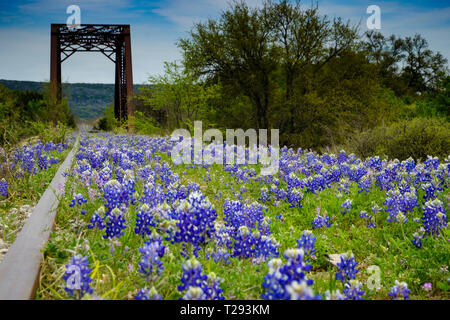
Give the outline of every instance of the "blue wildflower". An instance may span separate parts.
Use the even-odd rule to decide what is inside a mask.
[[[397,300],[409,300],[409,295],[410,291],[407,286],[408,285],[404,282],[400,282],[397,280],[395,280],[395,284],[391,289],[391,290],[388,294],[392,299]]]
[[[114,208],[109,215],[107,215],[105,219],[106,223],[106,227],[105,230],[106,234],[102,237],[106,239],[119,238],[125,233],[123,231],[126,227],[126,220],[124,216],[123,215],[122,211],[117,208]]]
[[[8,184],[7,182],[4,178],[0,180],[0,195],[4,197],[7,197],[8,195]]]
[[[445,210],[442,203],[439,199],[435,199],[429,201],[422,207],[423,211],[422,221],[426,234],[433,235],[438,235],[442,229],[447,227],[446,217]]]
[[[298,248],[302,248],[304,250],[305,254],[314,255],[315,251],[316,251],[315,246],[316,237],[313,235],[312,231],[308,230],[304,230],[299,240],[297,240]]]
[[[306,278],[305,272],[310,271],[311,267],[303,262],[304,253],[303,249],[297,249],[289,249],[285,251],[284,256],[288,261],[284,265],[282,260],[277,258],[270,260],[268,264],[269,268],[269,272],[264,278],[263,284],[262,284],[266,291],[260,296],[266,300],[276,300],[299,299],[308,300],[321,299],[321,295],[314,295],[313,291],[309,288],[313,283],[313,280]]]
[[[357,278],[356,277],[356,273],[358,273],[358,270],[356,268],[357,263],[354,258],[354,255],[350,253],[343,253],[340,257],[340,262],[336,263],[339,269],[337,273],[336,274],[336,279],[341,281],[343,283],[349,280]]]
[[[346,285],[344,287],[343,293],[346,297],[345,300],[363,300],[362,296],[366,293],[365,292],[361,290],[362,284],[362,283],[354,279],[353,279],[344,284]]]
[[[344,215],[350,211],[352,207],[352,200],[350,199],[346,199],[341,205],[341,211],[342,215]]]
[[[86,293],[90,294],[94,291],[89,287],[92,280],[89,275],[92,269],[88,268],[89,263],[88,258],[81,255],[74,255],[71,260],[70,264],[66,265],[66,271],[63,278],[66,282],[65,291],[72,297],[76,295],[78,298],[82,298]]]
[[[82,194],[78,193],[79,194],[74,194],[70,204],[69,203],[69,207],[74,207],[76,204],[81,205],[87,202],[86,198],[85,200]]]
[[[138,291],[137,295],[135,297],[136,300],[162,300],[162,296],[158,293],[154,287],[150,288],[152,289],[144,288]]]
[[[160,238],[156,240],[152,240],[145,242],[144,247],[139,249],[139,252],[143,255],[140,262],[138,263],[139,269],[137,270],[150,280],[154,280],[162,274],[164,267],[160,258],[162,258],[164,254],[165,250],[165,246],[162,245]]]
[[[183,264],[182,263],[183,274],[181,278],[182,285],[177,286],[180,292],[187,290],[186,294],[184,295],[182,299],[187,300],[223,300],[224,298],[222,294],[223,291],[220,287],[220,283],[221,279],[217,277],[213,272],[208,275],[204,275],[202,272],[202,267],[199,261],[192,257]],[[200,288],[194,290],[191,288]]]

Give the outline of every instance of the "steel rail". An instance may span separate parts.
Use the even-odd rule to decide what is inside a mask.
[[[42,257],[42,252],[48,240],[53,226],[60,197],[63,193],[62,188],[65,184],[67,177],[63,175],[66,169],[70,169],[74,156],[76,152],[79,139],[79,134],[72,148],[59,168],[50,184],[47,188],[17,237],[0,264],[0,300],[25,300],[34,299],[40,272]]]

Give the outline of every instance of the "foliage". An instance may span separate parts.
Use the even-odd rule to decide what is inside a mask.
[[[102,116],[105,106],[113,102],[114,100],[114,84],[86,83],[63,83],[62,89],[63,93],[63,96],[67,98],[67,102],[70,107],[71,112],[78,118],[91,120],[96,119]],[[41,93],[45,92],[46,83],[42,82],[26,81],[6,80],[0,79],[0,83],[11,90],[24,91],[32,91]],[[134,91],[136,93],[141,85],[134,85]]]
[[[135,133],[148,135],[152,135],[156,134],[160,132],[160,130],[157,126],[157,124],[154,119],[148,116],[145,116],[142,112],[138,111],[135,111],[134,114],[131,119],[131,122],[133,126]]]
[[[433,154],[443,159],[447,157],[450,149],[450,123],[442,119],[438,119],[416,118],[412,120],[404,120],[393,124],[389,126],[379,127],[365,131],[353,138],[349,146],[355,153],[363,157],[373,156],[379,154],[404,160],[410,157],[425,160],[427,156]]]
[[[104,110],[104,114],[102,118],[100,118],[96,126],[99,130],[106,131],[110,131],[117,127],[118,123],[117,119],[115,117],[114,110],[114,106],[110,105],[108,105]]]
[[[74,118],[69,111],[67,103],[64,99],[58,103],[51,102],[49,91],[42,93],[31,91],[12,91],[0,84],[0,146],[11,148],[25,138],[32,136],[38,136],[44,142],[54,141],[58,143],[63,142],[68,131],[75,126]]]
[[[196,80],[196,78],[190,70],[185,68],[174,62],[170,63],[165,62],[165,74],[157,76],[151,76],[149,79],[150,86],[140,88],[141,94],[137,96],[144,104],[148,105],[151,109],[164,112],[166,116],[166,123],[162,123],[163,127],[175,128],[185,127],[188,120],[193,121],[203,117],[209,105],[210,100],[216,96],[216,85],[208,86]]]
[[[169,130],[182,127],[189,129],[194,120],[201,119],[207,126],[221,129],[232,128],[280,128],[280,143],[303,148],[321,148],[346,144],[362,132],[417,117],[448,117],[447,61],[440,53],[429,50],[427,41],[419,35],[402,38],[393,35],[388,37],[373,31],[360,35],[358,27],[338,18],[330,19],[320,14],[317,5],[301,6],[299,2],[268,1],[262,6],[254,8],[241,1],[232,3],[218,18],[194,24],[190,34],[177,43],[183,54],[182,65],[167,62],[164,75],[150,77],[149,86],[140,91],[140,111],[156,120],[159,126]]]

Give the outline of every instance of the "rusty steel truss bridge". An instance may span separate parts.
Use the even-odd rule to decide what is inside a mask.
[[[115,90],[114,107],[115,117],[120,120],[124,120],[133,114],[133,106],[132,102],[133,92],[132,62],[130,32],[130,25],[124,25],[82,24],[75,28],[70,28],[65,24],[51,24],[51,35],[50,80],[52,96],[56,101],[60,101],[62,96],[61,89],[61,64],[76,52],[99,52],[103,54],[115,64]]]

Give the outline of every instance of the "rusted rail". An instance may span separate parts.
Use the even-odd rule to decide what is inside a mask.
[[[42,196],[19,234],[0,264],[0,300],[24,300],[33,299],[36,291],[41,264],[42,256],[42,250],[45,246],[49,238],[50,233],[53,226],[57,208],[59,203],[59,198],[62,194],[62,186],[65,186],[66,179],[63,175],[63,172],[71,167],[72,162],[78,143],[78,137],[71,150],[64,161],[60,166],[52,181]]]

